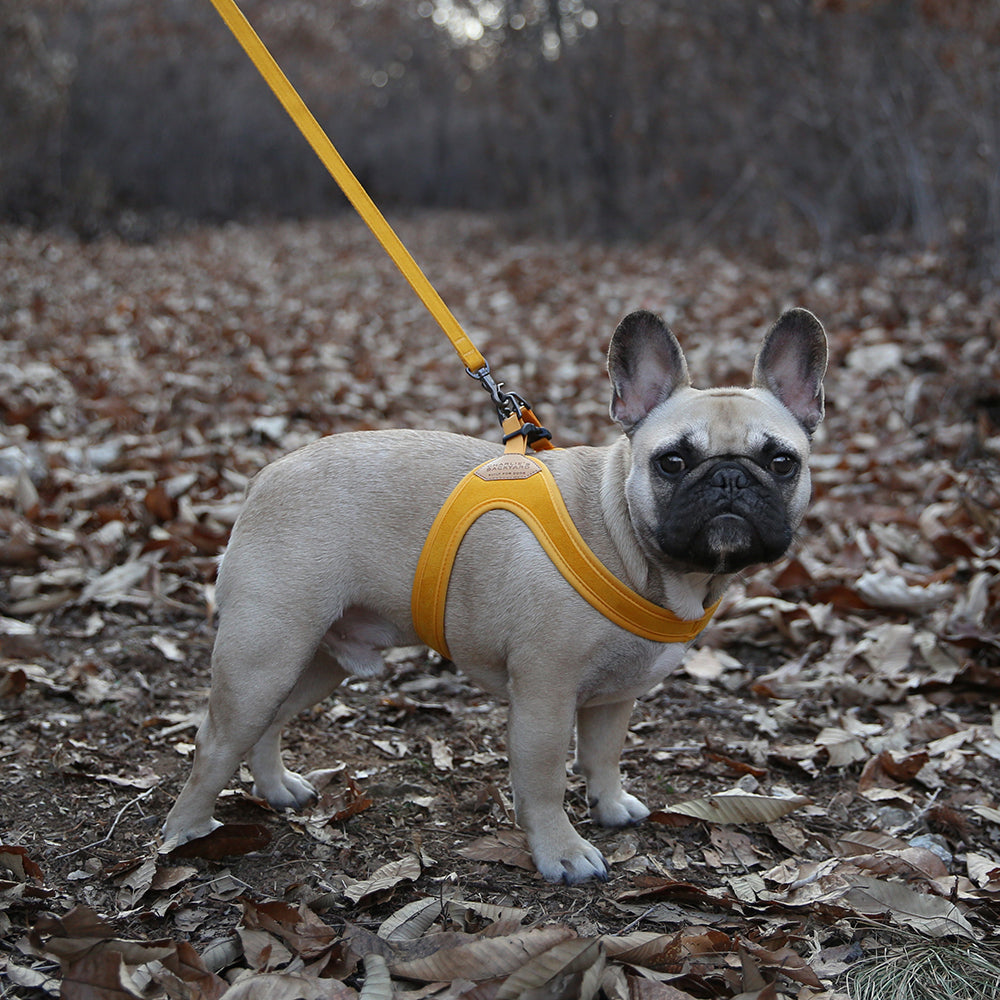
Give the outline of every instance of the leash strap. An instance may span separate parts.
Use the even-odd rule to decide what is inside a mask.
[[[458,322],[343,159],[239,8],[234,0],[211,0],[214,6],[294,122],[338,185],[447,336],[470,374],[490,371],[486,360],[467,336]]]
[[[608,619],[636,635],[662,643],[688,642],[697,636],[711,620],[718,602],[696,621],[683,620],[628,588],[604,566],[577,531],[550,471],[539,459],[524,454],[524,438],[510,440],[505,455],[477,466],[461,480],[438,513],[419,556],[411,598],[413,620],[420,640],[446,657],[450,656],[445,635],[444,622],[448,585],[457,550],[469,527],[485,512],[502,508],[520,518],[531,530],[560,573],[588,603]]]
[[[519,431],[534,450],[551,449],[551,434],[540,424],[523,398],[515,393],[502,392],[503,383],[494,380],[488,363],[472,342],[346,163],[242,12],[234,0],[211,0],[214,7],[342,191],[446,335],[471,376],[477,379],[490,394],[502,424],[512,414],[520,418]]]

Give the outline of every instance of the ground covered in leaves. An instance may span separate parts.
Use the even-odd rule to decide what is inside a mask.
[[[946,255],[860,247],[840,261],[740,259],[701,248],[553,243],[517,238],[485,219],[440,214],[403,221],[400,234],[500,376],[530,399],[561,445],[611,441],[603,353],[615,322],[636,306],[661,311],[682,339],[696,384],[746,381],[757,342],[783,307],[803,304],[824,320],[832,347],[827,419],[816,442],[815,500],[794,555],[736,586],[680,673],[639,703],[624,760],[631,786],[657,813],[638,829],[590,830],[578,784],[568,808],[614,864],[609,883],[568,889],[539,881],[512,822],[506,777],[503,709],[420,649],[394,651],[387,683],[354,682],[291,727],[286,756],[324,786],[318,804],[300,815],[278,817],[253,798],[244,773],[218,805],[226,827],[194,857],[157,854],[157,829],[187,773],[209,679],[214,571],[248,478],[267,461],[325,432],[404,425],[496,435],[485,397],[464,374],[432,321],[360,224],[347,216],[325,222],[189,229],[146,246],[6,228],[0,238],[0,995],[85,997],[387,997],[828,998],[867,995],[864,974],[909,964],[912,949],[951,947],[945,969],[967,976],[959,996],[995,996],[994,931],[1000,905],[1000,347],[1000,288],[965,272]]]

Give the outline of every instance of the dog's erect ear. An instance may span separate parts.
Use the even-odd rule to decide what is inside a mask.
[[[822,382],[827,366],[828,351],[826,335],[820,321],[808,310],[797,308],[784,312],[766,336],[754,365],[752,386],[770,391],[793,415],[811,436],[824,416],[824,392]]]
[[[612,386],[611,415],[628,434],[660,403],[666,400],[678,387],[690,384],[687,366],[679,344],[660,316],[640,309],[624,317],[613,334],[608,355],[608,370]]]

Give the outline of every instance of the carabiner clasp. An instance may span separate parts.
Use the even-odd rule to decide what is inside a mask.
[[[536,450],[551,448],[551,433],[541,425],[527,401],[516,392],[504,392],[503,387],[504,383],[494,380],[488,363],[476,371],[466,368],[467,374],[478,380],[489,393],[497,412],[499,421],[505,432],[503,439],[505,445],[511,438],[522,436],[531,447]],[[516,417],[520,427],[511,432],[507,432],[506,422],[512,417]]]
[[[467,374],[479,381],[489,394],[497,412],[501,426],[506,418],[519,411],[517,404],[518,397],[514,394],[503,392],[503,382],[497,382],[492,376],[490,367],[487,362],[483,367],[476,371],[466,368]]]

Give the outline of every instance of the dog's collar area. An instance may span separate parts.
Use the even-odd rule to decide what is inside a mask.
[[[588,603],[611,621],[641,637],[663,643],[690,642],[709,624],[721,598],[697,620],[685,620],[640,596],[610,572],[587,545],[572,520],[552,474],[539,459],[525,454],[527,437],[515,434],[508,439],[506,454],[476,467],[460,481],[439,511],[420,553],[410,601],[414,624],[422,642],[449,658],[444,626],[448,585],[458,548],[469,527],[486,511],[501,509],[515,514],[530,528],[560,573]]]

